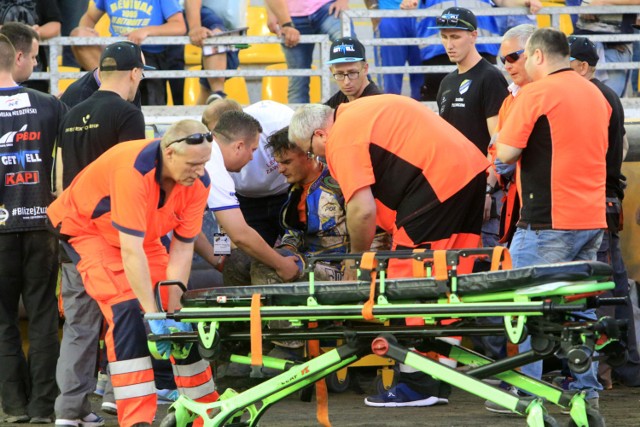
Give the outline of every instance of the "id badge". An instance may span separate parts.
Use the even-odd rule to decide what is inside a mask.
[[[229,255],[231,252],[231,242],[229,237],[224,233],[214,233],[214,255]]]

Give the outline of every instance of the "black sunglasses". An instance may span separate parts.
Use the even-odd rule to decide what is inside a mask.
[[[459,23],[471,31],[475,31],[475,27],[470,23],[457,17],[440,17],[436,18],[437,27],[438,26],[442,27],[445,26],[459,27],[458,26]]]
[[[505,56],[500,56],[500,59],[503,64],[510,63],[514,63],[518,61],[525,50],[523,49],[510,53]]]
[[[170,142],[165,148],[175,143],[178,143],[184,141],[189,145],[195,145],[203,143],[205,139],[209,142],[213,142],[213,136],[211,132],[205,133],[196,133],[174,141]]]

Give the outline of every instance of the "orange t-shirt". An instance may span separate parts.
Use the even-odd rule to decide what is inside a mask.
[[[606,227],[605,208],[606,153],[608,144],[608,130],[611,108],[597,87],[569,68],[551,74],[540,80],[526,85],[520,91],[499,134],[498,143],[509,145],[523,150],[517,166],[517,186],[521,201],[520,226],[530,225],[534,228],[549,228],[563,230],[597,229]]]
[[[112,246],[120,247],[119,232],[143,237],[145,244],[156,244],[161,237],[173,230],[173,236],[183,241],[194,241],[201,229],[203,214],[209,192],[210,180],[206,174],[189,187],[176,184],[167,198],[161,189],[159,182],[162,159],[159,140],[141,140],[118,144],[107,151],[82,171],[56,201],[49,206],[47,213],[54,227],[61,224],[61,233],[69,236],[100,235]]]
[[[414,230],[411,226],[420,217],[438,215],[438,206],[463,188],[480,173],[487,169],[489,164],[482,152],[456,129],[425,106],[411,98],[395,95],[380,95],[360,99],[339,106],[326,146],[326,157],[332,175],[339,183],[347,203],[358,189],[370,186],[377,204],[377,224],[392,234],[403,226],[414,243],[428,241],[420,236],[421,230]],[[402,244],[411,242],[396,242]]]

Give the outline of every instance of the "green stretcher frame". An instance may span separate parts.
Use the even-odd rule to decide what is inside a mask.
[[[310,295],[305,306],[261,306],[260,312],[261,321],[287,320],[302,329],[264,330],[263,340],[292,339],[315,340],[329,338],[342,338],[346,344],[299,364],[263,356],[263,365],[284,372],[241,393],[229,389],[214,403],[199,403],[182,396],[173,404],[161,426],[186,426],[198,417],[202,417],[204,427],[213,427],[229,425],[254,427],[269,407],[286,397],[312,385],[317,381],[371,353],[388,357],[526,417],[526,424],[532,427],[557,426],[544,407],[544,402],[570,409],[570,416],[576,426],[600,425],[601,415],[589,408],[583,392],[568,392],[520,373],[514,368],[555,354],[585,349],[586,364],[590,363],[591,354],[619,338],[603,334],[612,319],[585,320],[567,323],[572,312],[587,309],[587,299],[567,301],[570,297],[612,290],[615,286],[611,281],[582,280],[575,282],[557,282],[507,291],[465,296],[462,300],[454,293],[435,302],[388,301],[381,291],[373,310],[374,317],[381,321],[418,317],[425,320],[426,326],[420,327],[350,326],[342,329],[304,328],[307,322],[362,320],[362,304],[319,305],[314,296],[312,273],[309,281]],[[183,359],[196,341],[201,352],[216,358],[221,354],[215,349],[226,341],[250,339],[247,331],[231,330],[230,323],[250,323],[251,307],[221,305],[214,307],[185,307],[174,313],[151,313],[144,316],[148,319],[169,318],[193,324],[195,332],[177,332],[167,336],[149,336],[149,348],[156,358],[155,341],[172,339],[174,357]],[[527,336],[528,326],[544,344],[526,353],[495,361],[463,347],[449,344],[433,338],[440,336],[474,334],[495,335],[502,329],[512,343],[519,343]],[[397,338],[425,338],[423,351],[435,351],[472,368],[465,372],[455,370],[400,345]],[[538,397],[520,397],[485,383],[481,380],[492,376]],[[492,326],[464,325],[476,318],[498,316],[505,318],[503,328]],[[463,326],[438,327],[436,321],[445,318],[461,318]],[[230,355],[227,360],[249,364],[251,360],[248,356]],[[385,275],[379,274],[379,289],[384,290]],[[455,275],[448,280],[455,282]]]

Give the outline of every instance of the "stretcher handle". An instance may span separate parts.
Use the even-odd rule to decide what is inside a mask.
[[[157,282],[154,292],[156,307],[158,311],[164,313],[164,309],[162,305],[161,295],[160,290],[162,286],[179,286],[183,293],[187,291],[186,287],[181,281],[175,280],[167,280],[165,281],[161,281]]]

